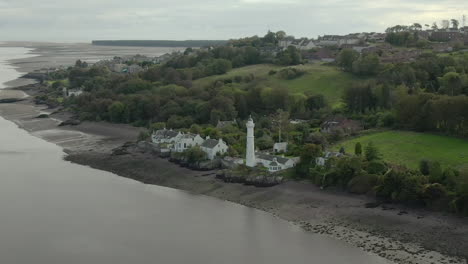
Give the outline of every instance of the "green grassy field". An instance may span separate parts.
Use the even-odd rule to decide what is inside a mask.
[[[307,72],[302,76],[293,80],[283,80],[276,78],[273,80],[279,84],[287,87],[295,92],[302,93],[308,92],[314,94],[323,94],[331,105],[335,105],[340,102],[345,88],[353,82],[360,80],[352,75],[341,71],[334,67],[312,64],[314,65],[299,66],[297,67]]]
[[[291,80],[284,80],[279,78],[275,75],[272,76],[268,74],[271,70],[278,71],[285,67],[274,65],[255,65],[234,69],[223,75],[211,76],[194,81],[194,85],[207,85],[219,79],[231,78],[235,76],[244,76],[250,74],[254,74],[257,80],[261,80],[259,85],[264,85],[268,87],[277,87],[275,86],[285,87],[296,93],[300,93],[323,94],[330,104],[333,106],[339,105],[344,90],[351,82],[361,80],[348,73],[345,73],[334,67],[329,66],[325,66],[321,64],[313,64],[294,66],[306,72],[304,75],[298,78]]]
[[[417,169],[420,160],[425,159],[439,161],[442,167],[446,167],[450,166],[457,167],[464,167],[468,166],[468,140],[430,134],[402,131],[388,131],[367,135],[342,142],[333,146],[333,150],[338,150],[343,145],[348,153],[354,153],[354,147],[357,142],[361,142],[364,148],[371,141],[376,145],[385,160],[392,163],[405,165],[410,168]]]

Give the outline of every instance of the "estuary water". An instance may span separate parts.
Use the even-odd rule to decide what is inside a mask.
[[[147,185],[109,173],[70,163],[63,160],[65,154],[60,147],[35,137],[20,129],[13,123],[0,117],[0,263],[5,264],[120,264],[156,263],[161,264],[220,264],[261,263],[276,264],[315,263],[319,264],[336,263],[358,264],[373,263],[387,263],[380,258],[367,254],[342,242],[302,231],[301,229],[261,211],[204,196],[194,195],[181,191],[157,186]],[[29,50],[22,48],[0,48],[0,88],[4,88],[3,83],[16,78],[20,75],[7,63],[8,59],[27,57]]]

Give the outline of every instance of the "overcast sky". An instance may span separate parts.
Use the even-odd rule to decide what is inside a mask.
[[[417,21],[423,24],[453,18],[461,20],[463,13],[468,14],[468,0],[294,0],[0,0],[0,40],[66,41],[70,42],[102,39],[225,39],[264,34],[269,28],[273,31],[284,30],[289,34],[299,37],[316,37],[323,34],[343,34],[353,32],[362,32],[383,31],[389,26],[397,24],[409,24]]]

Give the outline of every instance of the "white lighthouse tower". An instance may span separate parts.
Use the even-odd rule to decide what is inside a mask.
[[[251,167],[255,167],[256,165],[255,149],[254,140],[254,129],[255,125],[251,116],[246,124],[247,130],[247,135],[246,156],[246,166]]]

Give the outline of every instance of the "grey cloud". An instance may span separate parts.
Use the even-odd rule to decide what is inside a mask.
[[[461,18],[464,10],[468,11],[468,1],[460,0],[353,0],[329,0],[325,1],[309,0],[171,0],[61,0],[0,0],[0,40],[76,41],[88,41],[94,39],[225,39],[265,33],[267,29],[276,30],[282,29],[296,36],[315,37],[320,34],[342,34],[350,32],[375,31],[383,31],[386,27],[396,24],[407,24],[415,22],[427,23],[452,18]]]

